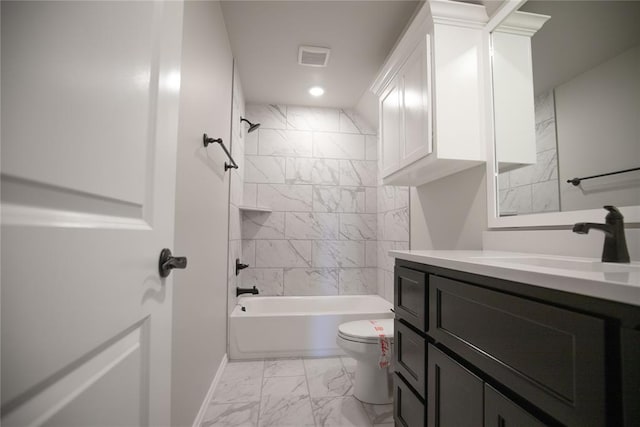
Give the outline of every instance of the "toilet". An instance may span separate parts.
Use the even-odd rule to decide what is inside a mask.
[[[336,343],[349,356],[355,359],[357,363],[356,367],[354,396],[362,402],[373,404],[387,404],[392,402],[392,382],[389,367],[383,368],[378,367],[382,351],[380,333],[386,337],[391,345],[387,354],[390,362],[393,346],[394,327],[392,319],[377,319],[375,320],[363,320],[348,322],[339,325]]]

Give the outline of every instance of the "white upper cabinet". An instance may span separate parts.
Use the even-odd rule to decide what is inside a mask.
[[[382,175],[384,184],[417,186],[477,165],[485,161],[485,147],[483,125],[483,45],[482,30],[488,19],[484,6],[441,0],[434,0],[426,3],[418,13],[379,73],[370,90],[379,96],[382,152]]]
[[[401,88],[399,84],[400,79],[396,77],[388,84],[380,98],[380,105],[379,105],[381,121],[380,133],[383,140],[390,142],[382,145],[382,151],[383,177],[398,169],[400,164],[400,152],[398,148],[403,137],[401,126],[402,113],[401,108]]]

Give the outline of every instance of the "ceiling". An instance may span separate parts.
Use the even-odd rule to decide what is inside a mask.
[[[375,0],[363,1],[308,1],[222,1],[222,7],[228,34],[239,72],[246,102],[257,104],[265,103],[347,108],[354,108],[375,77],[382,64],[413,15],[419,1],[396,0],[392,1]],[[305,67],[297,64],[298,48],[301,44],[331,48],[329,62],[326,68]],[[320,85],[327,91],[322,97],[314,98],[308,92],[309,87]]]

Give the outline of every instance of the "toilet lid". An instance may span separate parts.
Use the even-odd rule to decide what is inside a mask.
[[[339,335],[351,340],[369,342],[376,342],[381,334],[388,338],[393,339],[394,333],[394,319],[377,319],[375,320],[363,320],[348,322],[339,325]],[[376,330],[375,327],[381,327],[381,330]]]

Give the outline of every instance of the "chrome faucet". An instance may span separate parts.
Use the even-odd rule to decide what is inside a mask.
[[[605,236],[602,257],[602,262],[629,263],[630,259],[626,243],[624,228],[623,216],[615,206],[604,206],[604,209],[609,211],[605,218],[605,224],[595,223],[576,223],[573,228],[573,232],[580,234],[587,234],[590,229],[596,229],[604,232]]]
[[[237,287],[236,290],[236,296],[240,296],[242,294],[249,293],[255,295],[259,294],[259,290],[255,287],[257,286],[253,286],[253,288],[243,288]]]

